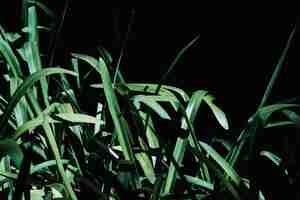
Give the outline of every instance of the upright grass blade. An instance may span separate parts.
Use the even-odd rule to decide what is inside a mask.
[[[122,76],[119,67],[120,69],[120,64],[123,57],[124,51],[126,50],[126,46],[128,41],[130,32],[131,32],[131,28],[134,22],[135,15],[135,11],[136,10],[132,9],[131,15],[127,30],[125,38],[123,41],[120,53],[117,64],[115,73],[113,79],[113,83],[115,84],[117,80],[117,75],[120,79],[122,83],[123,82],[124,84],[124,80]]]
[[[72,65],[73,67],[75,72],[78,74],[76,78],[77,88],[80,89],[81,87],[80,81],[80,77],[78,63],[78,59],[77,58],[73,58],[71,59]]]
[[[285,59],[287,55],[287,53],[291,45],[292,40],[294,36],[296,28],[296,26],[295,26],[290,34],[290,35],[287,42],[285,47],[279,60],[277,64],[270,80],[264,94],[260,103],[259,108],[263,107],[265,104],[271,93],[273,86],[275,82],[275,81],[279,75],[279,74],[282,69],[283,68]]]
[[[29,68],[31,73],[33,73],[42,69],[42,65],[40,56],[39,47],[39,38],[37,26],[38,24],[37,19],[37,15],[35,6],[33,6],[28,8],[28,26],[29,32],[28,30],[29,38],[29,42],[28,51],[27,56],[28,54]],[[48,82],[46,78],[45,77],[41,77],[40,82],[42,90],[43,99],[46,106],[49,106],[48,91]]]
[[[85,61],[89,63],[100,75],[102,79],[104,90],[105,95],[108,105],[109,110],[113,120],[114,125],[116,130],[117,136],[121,146],[126,160],[129,160],[134,161],[134,157],[127,133],[125,129],[125,125],[121,123],[126,123],[125,121],[121,121],[119,117],[121,114],[119,105],[114,91],[112,85],[108,70],[104,62],[100,57],[98,61],[92,57],[84,55],[78,54],[71,54],[75,57]]]
[[[173,154],[175,160],[178,164],[179,165],[181,164],[185,153],[187,142],[188,142],[187,139],[178,138],[174,149]],[[165,182],[164,189],[164,194],[168,194],[173,190],[176,180],[176,171],[175,167],[173,163],[171,163],[169,167],[168,174]]]
[[[166,72],[163,75],[160,81],[159,82],[155,92],[156,96],[158,94],[160,89],[161,89],[162,84],[163,84],[167,77],[174,68],[177,63],[185,52],[199,39],[200,35],[197,35],[196,37],[180,50]]]
[[[152,163],[148,156],[145,152],[139,152],[141,153],[136,153],[135,155],[137,159],[137,160],[142,168],[144,172],[145,176],[146,176],[150,183],[154,184],[155,182],[156,177],[155,174]]]
[[[64,73],[72,75],[76,75],[74,72],[70,71],[60,68],[46,68],[32,74],[24,80],[24,81],[19,87],[11,98],[4,113],[1,118],[0,123],[0,137],[2,137],[6,130],[7,124],[8,119],[12,116],[13,110],[19,101],[35,83],[43,77],[48,76],[53,74]]]

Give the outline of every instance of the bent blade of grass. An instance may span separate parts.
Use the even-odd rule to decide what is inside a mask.
[[[1,118],[0,123],[0,136],[4,133],[7,126],[7,122],[10,117],[12,114],[15,107],[20,100],[35,83],[43,77],[44,77],[55,74],[64,73],[76,76],[76,73],[75,73],[71,71],[60,68],[46,68],[32,74],[23,81],[23,82],[18,88],[14,94],[11,98],[8,104],[4,113]]]
[[[269,118],[274,112],[282,110],[288,108],[295,107],[299,107],[300,105],[296,104],[272,104],[274,105],[269,105],[261,108],[257,111],[259,115],[260,119],[261,118],[263,125],[265,125]]]
[[[267,123],[265,126],[265,128],[272,128],[276,127],[289,126],[293,126],[295,125],[294,122],[288,121],[278,121],[280,122],[275,122]]]
[[[14,110],[14,114],[16,119],[17,126],[18,126],[22,125],[26,120],[27,122],[27,109],[24,104],[26,100],[25,100],[24,96],[20,101],[21,102],[17,104]],[[20,79],[14,78],[10,78],[10,92],[12,96],[13,94],[21,83],[23,81]]]
[[[283,114],[287,116],[295,125],[299,127],[300,123],[300,117],[296,112],[289,110],[283,110],[283,112],[282,110]]]
[[[137,108],[138,110],[140,107],[140,103],[142,103],[146,105],[158,114],[161,118],[171,120],[171,118],[165,109],[155,100],[155,95],[154,97],[150,96],[141,95],[137,95],[133,97],[133,100],[134,104]]]
[[[121,122],[119,117],[121,114],[120,109],[114,90],[112,86],[112,82],[106,65],[100,57],[98,62],[95,58],[85,55],[79,54],[75,54],[73,53],[72,55],[77,58],[83,60],[91,65],[100,75],[102,79],[104,90],[105,95],[108,105],[109,110],[111,114],[116,131],[118,139],[123,151],[126,160],[130,160],[134,162],[134,154],[133,154],[128,135],[127,136],[125,128],[126,126],[121,123],[125,123],[125,121]]]
[[[20,64],[17,58],[8,42],[3,39],[1,35],[0,36],[0,51],[8,64],[9,68],[12,72],[14,76],[14,77],[18,77],[18,78],[23,76],[23,74],[20,67]]]
[[[266,157],[267,158],[271,161],[276,165],[279,167],[280,167],[282,159],[273,153],[272,152],[263,150],[264,151],[260,151],[259,155],[262,156]],[[285,168],[284,171],[284,172],[286,176],[288,176],[288,172]]]
[[[212,95],[206,95],[204,99],[205,101],[211,109],[214,115],[221,126],[226,130],[230,129],[229,128],[228,121],[224,112],[218,107],[213,103],[214,97],[210,96]]]

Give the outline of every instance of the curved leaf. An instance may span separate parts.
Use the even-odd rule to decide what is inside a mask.
[[[224,112],[212,102],[215,99],[210,95],[206,95],[204,99],[205,101],[211,109],[213,113],[217,120],[224,129],[227,130],[229,129],[228,121]]]
[[[32,74],[23,81],[23,82],[18,88],[10,100],[4,113],[1,118],[0,123],[0,136],[4,132],[7,125],[7,122],[11,115],[15,107],[22,97],[27,93],[28,89],[32,87],[35,83],[43,77],[51,75],[60,73],[64,73],[76,76],[76,73],[75,73],[71,71],[60,68],[46,68]]]
[[[24,157],[23,153],[19,145],[17,142],[11,139],[3,139],[5,140],[0,140],[0,154],[1,152],[2,156],[9,155],[12,160],[15,161],[16,164],[18,168],[21,166],[22,161]]]

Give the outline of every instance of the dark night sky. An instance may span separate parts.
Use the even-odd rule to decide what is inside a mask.
[[[207,89],[213,91],[226,109],[230,111],[245,113],[246,117],[255,110],[262,96],[267,83],[281,53],[296,20],[292,17],[286,18],[270,16],[260,16],[234,15],[206,16],[200,13],[195,9],[185,10],[177,8],[168,10],[160,9],[136,9],[134,21],[127,47],[126,56],[121,64],[121,69],[129,81],[144,81],[151,82],[159,79],[179,50],[197,35],[200,34],[200,39],[182,58],[169,78],[167,83],[190,88],[194,90],[199,89]],[[66,36],[69,45],[74,49],[83,47],[92,48],[98,43],[102,44],[117,56],[119,51],[119,43],[114,42],[118,36],[114,31],[113,22],[114,17],[119,19],[118,32],[122,32],[119,37],[124,38],[130,17],[130,9],[108,9],[102,12],[89,12],[85,15],[80,14],[90,9],[94,10],[89,6],[78,10],[74,6],[74,15],[68,19],[71,24],[66,23],[66,33],[71,32],[79,38],[83,38],[79,44],[73,44],[73,37]],[[296,91],[286,87],[292,87],[299,82],[295,75],[295,66],[290,63],[280,77],[280,83],[275,87],[274,96],[279,100],[282,96],[289,97],[297,95]],[[73,19],[78,22],[74,24]],[[75,34],[74,30],[79,30]],[[82,21],[78,20],[82,17]]]
[[[262,15],[250,15],[239,13],[221,13],[217,16],[205,14],[196,7],[187,9],[179,8],[166,8],[135,9],[134,20],[128,42],[125,56],[121,65],[121,70],[128,81],[144,81],[148,82],[157,81],[165,71],[180,49],[197,35],[200,34],[200,39],[182,58],[167,81],[167,83],[192,89],[206,89],[214,92],[222,105],[229,111],[236,110],[236,112],[248,113],[254,110],[259,102],[271,74],[296,20],[295,17],[289,17]],[[58,48],[64,52],[68,51],[86,53],[95,52],[95,47],[100,44],[109,50],[116,60],[120,50],[121,42],[124,38],[130,18],[131,8],[113,8],[102,7],[91,2],[84,4],[80,1],[71,1],[70,7],[65,20]],[[294,45],[289,54],[289,61],[280,77],[280,82],[275,88],[274,97],[279,99],[283,96],[290,97],[297,95],[296,90],[290,89],[300,84],[295,72],[295,65],[291,63]],[[1,23],[9,21],[8,26],[13,28],[21,15],[14,15],[17,11],[6,13],[6,17],[1,17]],[[64,1],[55,2],[49,5],[57,14],[61,13]]]

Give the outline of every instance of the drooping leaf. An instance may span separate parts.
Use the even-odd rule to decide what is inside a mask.
[[[76,75],[74,72],[70,71],[60,68],[46,68],[34,73],[27,77],[19,87],[11,98],[8,105],[7,106],[5,111],[1,118],[0,123],[0,135],[4,133],[7,123],[7,122],[11,115],[16,105],[19,101],[37,81],[42,77],[48,76],[53,74],[64,73],[71,75]]]
[[[279,167],[281,163],[282,159],[273,153],[272,152],[263,150],[264,151],[260,151],[260,156],[263,156],[267,158],[271,161],[276,165]],[[288,172],[285,168],[284,172],[286,176],[287,175],[288,177]]]
[[[205,101],[211,109],[213,113],[217,120],[224,129],[227,130],[229,129],[229,126],[227,118],[224,112],[217,106],[213,103],[214,98],[212,96],[208,95],[204,98]]]

